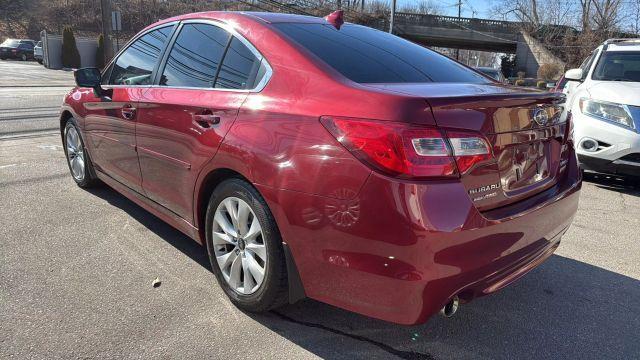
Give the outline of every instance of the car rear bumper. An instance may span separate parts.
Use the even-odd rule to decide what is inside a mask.
[[[283,236],[292,251],[307,296],[355,312],[401,324],[414,324],[424,322],[457,294],[464,302],[494,292],[516,280],[550,256],[557,247],[561,237],[568,228],[577,210],[581,183],[577,163],[574,157],[563,179],[556,186],[530,199],[508,207],[485,213],[476,210],[463,185],[458,182],[419,184],[399,181],[373,174],[352,199],[339,200],[258,186],[273,211]]]

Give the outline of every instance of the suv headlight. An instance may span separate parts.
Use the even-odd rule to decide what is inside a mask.
[[[580,108],[583,114],[599,119],[619,124],[629,128],[634,129],[635,127],[631,113],[627,105],[602,101],[598,101],[590,99],[582,98],[580,101]]]

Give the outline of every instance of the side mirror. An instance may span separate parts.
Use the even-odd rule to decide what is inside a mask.
[[[100,71],[96,68],[89,67],[85,68],[78,69],[74,72],[74,76],[77,86],[81,87],[92,88],[94,92],[97,97],[101,97],[107,93],[107,91],[101,87],[101,75]]]
[[[583,79],[583,73],[582,69],[578,68],[574,68],[576,69],[571,69],[566,72],[564,78],[570,81],[582,81]]]

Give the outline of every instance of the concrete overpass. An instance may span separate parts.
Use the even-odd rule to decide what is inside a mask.
[[[446,16],[413,14],[409,13],[397,13],[395,19],[394,34],[404,37],[418,43],[431,46],[511,53],[516,53],[518,42],[522,40],[516,23],[511,22],[471,18],[459,18]]]
[[[555,63],[563,67],[565,64],[536,39],[521,31],[520,23],[487,19],[469,18],[461,18],[445,16],[404,13],[396,13],[394,25],[394,34],[423,45],[441,47],[497,52],[512,53],[516,54],[516,70],[523,71],[529,76],[536,77],[539,66],[546,63]],[[388,29],[388,24],[378,24],[377,29]]]

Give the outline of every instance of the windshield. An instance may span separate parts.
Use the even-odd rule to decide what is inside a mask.
[[[7,39],[1,44],[0,45],[1,46],[12,47],[16,47],[20,44],[19,40],[13,39]]]
[[[477,69],[481,72],[488,76],[492,77],[493,79],[500,80],[500,78],[499,74],[497,70],[489,69]]]
[[[359,83],[416,83],[439,82],[474,83],[489,83],[488,79],[458,63],[438,53],[390,34],[359,25],[345,24],[338,30],[330,24],[275,23],[274,26],[284,34],[349,79]]]
[[[623,52],[615,52],[604,52],[597,64],[592,77],[594,80],[613,81],[625,81],[640,82],[640,52],[625,51]]]

